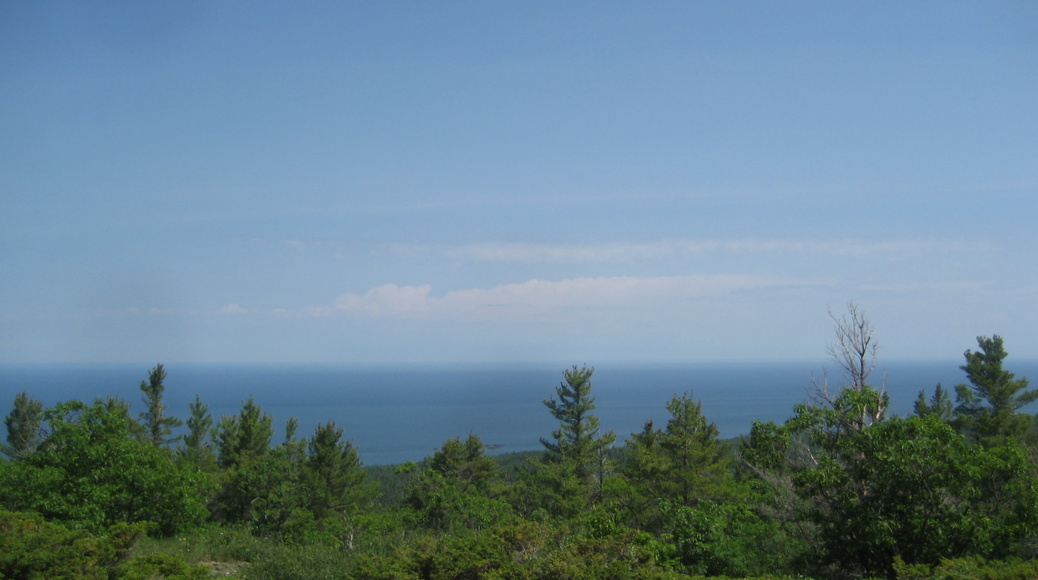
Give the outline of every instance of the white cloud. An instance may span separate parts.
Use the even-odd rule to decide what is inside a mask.
[[[449,249],[445,252],[451,258],[483,262],[527,262],[531,263],[552,262],[558,263],[573,262],[608,262],[650,259],[658,259],[674,254],[679,247],[671,242],[658,242],[638,243],[617,242],[597,244],[548,244],[526,243],[489,243],[464,246]],[[712,242],[692,244],[686,251],[706,250],[717,245]]]
[[[688,258],[714,254],[733,256],[756,254],[777,254],[850,257],[877,257],[895,259],[936,253],[959,252],[967,248],[976,248],[978,244],[944,239],[867,240],[856,239],[815,240],[745,238],[741,239],[666,239],[643,241],[623,241],[592,243],[487,242],[458,245],[389,243],[367,248],[359,244],[327,239],[282,239],[277,241],[283,246],[298,250],[329,253],[340,259],[353,255],[385,252],[405,258],[425,258],[436,256],[463,262],[492,263],[619,263]]]
[[[362,295],[350,293],[341,296],[330,306],[309,308],[307,314],[325,317],[334,313],[351,313],[376,317],[424,315],[452,317],[508,317],[570,309],[598,309],[623,308],[652,305],[664,300],[684,300],[717,296],[744,290],[799,285],[806,282],[771,277],[742,275],[698,275],[696,276],[579,278],[557,281],[533,280],[487,288],[478,288],[449,291],[441,297],[431,296],[431,286],[400,286],[389,284],[373,288]]]
[[[418,286],[400,286],[393,284],[389,284],[372,288],[362,296],[350,293],[340,296],[334,303],[331,310],[358,312],[374,316],[391,315],[398,315],[406,313],[427,311],[432,309],[435,301],[428,296],[432,287],[428,285]]]
[[[453,259],[481,262],[527,263],[618,262],[675,258],[713,252],[722,252],[730,254],[773,253],[855,256],[875,255],[893,257],[926,253],[960,250],[964,246],[958,242],[939,240],[905,240],[883,241],[839,240],[828,241],[806,240],[699,240],[678,239],[643,242],[613,242],[590,244],[552,244],[513,242],[493,242],[436,249],[411,246],[394,246],[394,252],[412,255],[430,251],[440,252]]]
[[[974,293],[994,287],[994,283],[987,281],[969,281],[953,280],[941,282],[915,282],[876,284],[864,284],[859,287],[863,290],[890,293],[900,293],[909,292],[913,293],[924,292],[963,292]]]

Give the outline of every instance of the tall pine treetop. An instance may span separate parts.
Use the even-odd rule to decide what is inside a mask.
[[[556,389],[556,397],[544,401],[552,415],[560,422],[559,429],[552,432],[552,440],[541,438],[541,443],[546,447],[546,460],[553,462],[565,462],[571,464],[576,475],[582,480],[588,479],[595,470],[595,465],[601,463],[601,456],[606,448],[615,440],[615,435],[611,430],[599,437],[599,419],[590,413],[595,409],[594,399],[591,395],[591,377],[594,371],[593,367],[574,367],[564,372],[564,380]]]
[[[1038,390],[1029,390],[1026,378],[1016,379],[1013,373],[1003,369],[1002,363],[1007,356],[1001,336],[994,335],[990,338],[982,336],[977,337],[979,351],[967,350],[964,354],[967,363],[960,367],[966,374],[971,384],[956,385],[958,422],[960,426],[980,439],[1009,436],[1022,437],[1027,435],[1029,417],[1016,411],[1038,399]]]

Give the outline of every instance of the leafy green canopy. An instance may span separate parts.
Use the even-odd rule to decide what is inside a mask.
[[[942,559],[967,555],[1006,557],[1027,538],[1038,532],[1038,481],[1023,449],[1013,444],[991,449],[972,445],[936,416],[889,419],[840,440],[812,466],[794,470],[792,480],[799,496],[808,500],[803,512],[816,527],[821,548],[815,564],[852,575],[890,574],[895,557],[910,563],[938,564]]]
[[[96,531],[100,531],[119,522],[155,522],[162,533],[169,534],[204,520],[207,514],[202,501],[205,479],[194,471],[179,468],[169,452],[139,438],[139,426],[129,417],[126,404],[114,399],[98,400],[90,405],[77,401],[61,403],[42,413],[49,433],[33,453],[11,464],[1,474],[0,496],[4,505],[12,509],[37,511],[47,517]]]

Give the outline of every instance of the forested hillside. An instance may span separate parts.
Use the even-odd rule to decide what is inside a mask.
[[[368,470],[334,421],[301,435],[291,420],[279,436],[259,400],[245,400],[238,414],[215,419],[197,397],[181,436],[172,436],[181,425],[163,403],[165,369],[158,364],[140,386],[145,410],[134,415],[128,402],[114,398],[63,402],[47,409],[29,393],[18,394],[7,420],[0,472],[0,578],[204,578],[219,574],[248,578],[668,578],[696,577],[933,578],[1033,578],[1038,575],[1038,435],[1034,417],[1023,410],[1038,394],[1002,366],[1007,356],[1001,337],[978,337],[977,349],[965,351],[964,384],[920,394],[912,416],[888,416],[889,396],[872,378],[874,346],[869,322],[854,309],[837,323],[837,339],[831,352],[844,374],[816,384],[815,398],[793,408],[786,423],[755,423],[748,438],[723,442],[691,392],[663,401],[670,419],[624,435],[599,429],[590,367],[571,367],[544,403],[559,428],[542,436],[543,453],[490,457],[478,434],[448,441],[422,462]]]

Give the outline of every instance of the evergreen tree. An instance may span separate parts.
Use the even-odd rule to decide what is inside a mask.
[[[542,437],[540,441],[546,450],[545,462],[563,464],[580,481],[588,483],[595,481],[601,486],[605,469],[605,451],[615,439],[615,435],[611,430],[599,436],[599,419],[590,413],[595,409],[594,398],[590,395],[592,384],[590,379],[595,369],[586,367],[579,368],[575,365],[564,373],[565,381],[556,388],[556,397],[544,401],[550,412],[560,423],[559,429],[553,431],[551,440]]]
[[[917,416],[924,417],[932,415],[937,417],[946,422],[951,421],[954,417],[954,406],[948,395],[948,392],[938,383],[933,394],[928,403],[925,397],[925,392],[921,390],[915,403],[914,410]]]
[[[186,422],[188,432],[182,442],[181,455],[189,458],[204,469],[209,469],[215,466],[216,458],[212,443],[209,439],[213,423],[213,419],[206,406],[197,394],[195,400],[189,404],[190,416]]]
[[[563,373],[565,381],[555,388],[557,396],[543,402],[559,423],[559,429],[552,431],[552,439],[540,438],[545,451],[541,459],[533,462],[536,469],[529,473],[521,473],[513,502],[520,511],[532,514],[542,512],[566,518],[572,518],[588,513],[588,508],[602,502],[608,469],[606,451],[616,436],[611,430],[599,435],[599,419],[590,413],[595,409],[594,398],[590,396],[592,368],[575,366]]]
[[[629,478],[645,490],[645,494],[654,499],[664,499],[691,507],[701,500],[718,499],[725,493],[725,484],[731,479],[728,462],[723,456],[718,440],[719,430],[702,415],[701,405],[687,393],[675,397],[666,405],[671,417],[664,431],[655,430],[650,422],[642,432],[634,435],[628,442],[631,458],[626,471]]]
[[[178,427],[183,424],[179,419],[166,415],[167,406],[163,403],[163,395],[165,388],[163,382],[167,375],[162,364],[158,364],[150,371],[148,382],[142,381],[139,387],[144,394],[143,400],[148,410],[140,414],[145,429],[145,439],[158,447],[170,441],[169,437],[174,427]]]
[[[375,493],[375,486],[365,483],[366,476],[356,449],[351,442],[342,440],[343,431],[331,421],[325,424],[318,425],[308,447],[308,454],[304,463],[304,473],[308,498],[308,507],[317,520],[331,515],[342,515],[371,500]]]
[[[306,438],[299,439],[295,436],[298,429],[298,422],[297,418],[293,416],[287,420],[285,428],[285,439],[283,444],[279,448],[289,461],[294,464],[301,464],[306,457],[307,443]]]
[[[428,467],[447,478],[458,482],[467,488],[473,488],[485,491],[495,482],[499,479],[498,467],[496,462],[485,454],[486,447],[477,435],[471,433],[463,443],[459,438],[452,438],[445,442],[441,449],[437,450],[428,461]]]
[[[463,443],[460,438],[451,438],[430,457],[422,462],[423,469],[419,470],[409,484],[405,502],[416,510],[420,522],[428,527],[441,530],[458,529],[479,529],[503,520],[511,515],[511,509],[500,497],[504,491],[497,463],[485,454],[485,446],[476,434],[471,434]]]
[[[641,432],[633,433],[630,438],[626,440],[628,459],[624,470],[629,479],[633,481],[660,481],[669,468],[668,462],[661,452],[660,441],[663,431],[655,427],[654,420],[646,421]]]
[[[967,375],[971,385],[961,384],[956,386],[958,424],[962,430],[982,441],[992,438],[1013,437],[1023,439],[1028,436],[1032,417],[1017,411],[1038,399],[1038,390],[1028,390],[1027,378],[1015,379],[1014,374],[1003,369],[1002,364],[1007,355],[1001,336],[995,335],[990,338],[981,336],[977,338],[980,352],[965,351],[966,364],[960,367]]]
[[[255,402],[254,397],[250,396],[236,416],[223,416],[216,430],[216,443],[220,465],[225,468],[239,465],[268,453],[273,435],[272,416],[264,412]]]
[[[27,392],[21,392],[16,395],[13,408],[4,420],[7,431],[6,444],[0,450],[7,456],[15,459],[24,457],[33,453],[41,440],[41,432],[43,408],[42,402],[29,396]]]
[[[228,470],[238,490],[246,492],[240,499],[250,498],[247,512],[256,533],[264,534],[277,534],[295,536],[297,540],[304,538],[308,532],[312,531],[313,515],[307,512],[307,497],[304,468],[306,457],[307,440],[296,438],[299,423],[295,417],[290,417],[286,423],[284,442],[265,453],[247,455],[237,467]],[[238,517],[246,516],[243,511]]]
[[[222,417],[215,430],[215,437],[219,466],[225,470],[220,474],[220,489],[213,507],[214,514],[220,519],[233,522],[250,521],[272,528],[277,525],[268,523],[274,510],[269,509],[271,490],[287,478],[287,470],[282,470],[275,459],[270,457],[270,447],[273,434],[272,416],[264,412],[250,395],[237,415]]]

